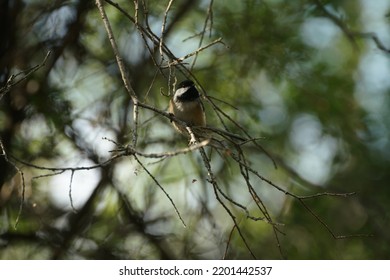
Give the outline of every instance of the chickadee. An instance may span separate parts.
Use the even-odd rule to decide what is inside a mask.
[[[206,118],[203,104],[202,104],[199,93],[194,84],[191,80],[185,80],[179,84],[169,104],[169,113],[174,115],[178,119],[184,122],[189,126],[195,126],[206,127]],[[199,129],[195,128],[194,131],[199,140],[203,140],[206,139],[210,141],[208,145],[209,145],[217,149],[229,150],[229,142],[243,141],[247,141],[247,139],[233,133],[208,126],[206,131],[201,128]],[[177,131],[186,136],[190,136],[185,126],[174,121],[172,121],[173,125]],[[194,140],[191,135],[190,144],[194,144]],[[227,137],[235,140],[226,141]],[[214,137],[217,136],[223,135],[223,137]],[[208,132],[212,130],[212,134]]]
[[[170,101],[169,108],[169,113],[173,114],[177,118],[190,126],[206,126],[206,118],[204,108],[202,103],[200,99],[200,95],[194,84],[192,80],[185,80],[179,84],[175,92],[173,97]],[[188,135],[186,128],[182,125],[174,121],[173,120],[173,125],[177,131],[185,135]]]

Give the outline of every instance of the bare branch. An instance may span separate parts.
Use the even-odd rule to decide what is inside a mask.
[[[186,224],[181,216],[181,215],[174,202],[170,196],[165,190],[162,186],[158,181],[150,172],[142,163],[138,158],[137,156],[133,156],[143,169],[155,183],[163,192],[170,202],[174,209],[177,215],[185,228],[186,226]]]
[[[163,21],[161,27],[161,34],[159,47],[160,51],[160,55],[162,59],[162,61],[164,60],[163,49],[163,42],[164,38],[165,30],[168,14],[173,2],[173,0],[170,0],[166,8],[164,15]]]
[[[22,71],[14,75],[11,75],[8,79],[5,85],[1,88],[0,89],[0,101],[3,97],[3,96],[11,90],[11,88],[25,80],[34,73],[41,68],[45,66],[48,59],[52,51],[48,51],[45,57],[41,63],[27,70]],[[18,80],[14,80],[20,76],[21,75],[25,75]]]
[[[73,212],[77,213],[77,211],[74,206],[73,202],[72,193],[72,184],[75,171],[76,170],[72,170],[71,173],[69,185],[69,191],[68,193],[71,206],[71,207],[73,211]]]
[[[21,187],[21,195],[19,208],[17,216],[15,221],[14,228],[15,229],[16,229],[19,223],[20,218],[23,210],[23,206],[25,201],[25,189],[26,191],[25,179],[23,171],[19,167],[9,160],[7,153],[1,139],[0,140],[1,156],[3,156],[4,160],[9,164],[16,170],[20,177],[22,182]]]
[[[168,68],[172,66],[176,65],[183,62],[186,59],[192,56],[196,55],[196,56],[202,51],[218,43],[224,44],[222,40],[222,38],[219,38],[202,47],[200,47],[196,50],[180,58],[178,58],[176,59],[164,66],[161,67],[164,68]]]
[[[349,28],[346,23],[341,20],[343,19],[341,19],[329,11],[320,0],[314,0],[314,1],[316,5],[323,13],[328,18],[340,28],[352,44],[357,50],[358,46],[356,42],[355,37],[365,38],[372,39],[378,48],[379,49],[387,53],[390,53],[390,48],[383,46],[385,45],[381,42],[376,33],[372,32],[362,32],[354,31]]]
[[[200,37],[198,48],[200,48],[203,42],[204,38],[207,28],[209,21],[210,23],[210,29],[209,27],[210,35],[211,36],[212,27],[213,23],[213,15],[212,8],[214,0],[211,0],[209,6],[207,10],[207,13],[202,32],[200,33],[201,39]],[[195,53],[195,56],[192,62],[190,70],[191,69],[192,71],[196,63],[199,52]]]

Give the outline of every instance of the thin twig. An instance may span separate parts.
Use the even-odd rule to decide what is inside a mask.
[[[127,75],[127,73],[125,65],[122,58],[119,53],[117,45],[111,26],[101,0],[96,0],[95,2],[97,6],[104,24],[107,34],[119,68],[124,85],[133,102],[136,103],[137,99],[136,94],[133,88]]]
[[[162,191],[168,199],[173,207],[177,215],[185,228],[186,226],[186,224],[183,219],[181,215],[174,202],[170,196],[165,190],[159,182],[151,173],[142,163],[138,158],[137,156],[133,156],[143,169],[155,183]]]
[[[161,34],[159,47],[161,59],[162,61],[164,60],[163,43],[165,33],[165,29],[168,15],[170,9],[173,2],[173,0],[170,0],[166,8],[164,15],[163,21],[161,27]]]
[[[336,235],[330,227],[305,203],[302,199],[298,199],[299,201],[304,207],[318,222],[324,226],[324,227],[334,239],[345,239],[355,237],[373,237],[373,235],[369,234],[362,234],[344,235]]]
[[[262,214],[263,214],[266,221],[272,225],[273,231],[277,246],[279,250],[280,255],[284,258],[284,254],[281,247],[279,238],[278,233],[280,233],[284,234],[277,228],[277,224],[273,221],[271,216],[268,211],[267,208],[261,199],[256,192],[250,181],[249,173],[250,173],[247,167],[239,163],[239,167],[241,172],[242,177],[244,178],[248,188],[248,191],[251,195],[253,200]],[[242,150],[240,146],[236,145],[236,149],[239,154],[238,158],[242,160],[243,162],[247,164],[247,161],[245,155]]]
[[[168,68],[172,66],[176,65],[183,62],[186,59],[192,56],[196,55],[202,51],[218,43],[220,43],[224,44],[221,37],[217,39],[202,47],[200,47],[196,50],[180,58],[178,58],[168,63],[167,65],[161,67],[164,69],[164,68]]]
[[[213,187],[214,193],[216,197],[217,200],[220,204],[225,210],[231,218],[234,224],[235,225],[240,236],[242,241],[243,241],[245,246],[253,258],[256,259],[256,257],[254,253],[251,249],[244,235],[239,226],[236,218],[231,211],[221,199],[219,195],[223,191],[220,191],[220,187],[219,187],[214,174],[211,168],[210,161],[207,156],[203,148],[201,148],[200,151],[203,161],[204,164],[208,172],[209,182]]]
[[[72,193],[72,184],[74,176],[75,170],[72,170],[71,173],[69,185],[69,191],[68,193],[71,207],[74,213],[77,213],[77,211],[74,206],[73,202]]]
[[[328,18],[340,28],[353,45],[357,50],[357,46],[358,47],[356,42],[355,37],[367,38],[372,39],[378,48],[379,49],[387,53],[390,53],[390,48],[386,47],[381,41],[378,37],[376,33],[372,32],[362,32],[354,31],[349,28],[346,23],[342,21],[342,19],[338,17],[329,11],[320,0],[314,0],[314,1],[317,6],[323,13]]]
[[[207,13],[203,28],[199,42],[198,48],[200,48],[203,42],[207,27],[209,22],[210,22],[210,26],[209,31],[210,29],[210,36],[211,34],[213,22],[213,11],[212,13],[213,0],[211,0],[209,6],[207,10]],[[196,63],[198,56],[199,52],[196,52],[190,68],[191,70],[192,71]]]
[[[10,91],[12,87],[24,81],[35,72],[46,65],[46,63],[52,51],[48,51],[45,57],[41,63],[35,66],[34,66],[27,70],[22,71],[14,75],[11,75],[8,79],[5,85],[1,88],[0,89],[0,100],[2,99],[4,95]],[[21,78],[17,80],[15,80],[18,76],[23,74],[25,75]]]
[[[25,199],[25,192],[26,188],[24,174],[22,170],[16,165],[11,161],[9,159],[6,150],[0,138],[1,157],[2,155],[4,159],[4,160],[14,168],[15,168],[21,179],[22,184],[21,185],[21,195],[19,208],[17,216],[15,220],[14,229],[17,229],[23,209],[23,207]]]
[[[164,158],[173,157],[181,154],[185,154],[201,148],[209,144],[210,140],[206,139],[199,143],[190,146],[190,147],[177,150],[173,151],[169,151],[161,153],[146,153],[139,151],[135,150],[132,146],[128,146],[111,151],[109,152],[122,152],[116,156],[135,155],[141,156],[147,158]]]
[[[228,251],[233,235],[234,230],[237,228],[235,224],[234,224],[229,234],[227,243],[225,248],[225,252],[223,258],[224,260],[227,259],[227,255]]]
[[[133,102],[134,110],[133,118],[134,124],[134,128],[132,129],[133,137],[133,145],[136,145],[138,136],[138,105],[139,101],[128,77],[126,68],[122,58],[119,53],[116,41],[109,21],[101,0],[96,0],[95,2],[97,6],[104,24],[106,31],[118,65],[125,88]]]

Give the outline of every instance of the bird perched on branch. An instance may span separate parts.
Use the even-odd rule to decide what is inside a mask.
[[[176,118],[185,123],[180,123],[174,120],[172,120],[173,125],[178,132],[190,138],[190,145],[196,143],[198,139],[202,141],[206,139],[210,141],[209,145],[219,149],[226,149],[227,145],[223,139],[232,139],[241,142],[247,140],[230,132],[207,126],[206,125],[206,119],[204,107],[200,97],[200,95],[192,80],[185,80],[179,84],[169,104],[169,113],[175,116]],[[189,132],[186,127],[186,126],[192,127]]]
[[[275,167],[277,167],[273,159],[256,141],[263,138],[248,138],[230,132],[226,130],[219,129],[214,127],[206,126],[206,119],[204,107],[198,91],[195,86],[194,82],[190,80],[185,80],[179,84],[169,104],[169,113],[175,116],[175,118],[182,122],[180,123],[174,120],[171,121],[176,130],[182,134],[190,138],[190,145],[195,144],[198,140],[207,141],[206,145],[210,146],[219,150],[223,150],[226,154],[231,154],[232,148],[240,153],[241,146],[251,142],[252,143],[268,155],[274,163]],[[188,131],[187,126],[191,128]]]
[[[206,126],[206,118],[203,104],[202,104],[199,93],[194,84],[192,80],[185,80],[179,84],[175,92],[173,97],[170,101],[169,108],[169,113],[174,115],[178,119],[184,122],[189,126]],[[176,130],[183,134],[188,136],[189,134],[185,126],[174,121],[172,123]]]

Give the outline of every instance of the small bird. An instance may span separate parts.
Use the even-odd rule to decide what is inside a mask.
[[[187,130],[185,126],[173,120],[172,122],[175,129],[182,134],[190,138],[189,145],[195,144],[198,141],[208,141],[208,145],[218,149],[229,150],[229,143],[240,141],[238,142],[246,141],[246,139],[240,136],[227,131],[208,126],[206,128],[206,119],[204,107],[200,97],[200,95],[192,80],[185,80],[179,84],[169,104],[169,113],[173,115],[178,119],[184,122],[190,127],[195,126],[195,127],[191,129],[194,135],[191,135]],[[229,142],[225,140],[230,139]],[[196,139],[193,138],[195,135]]]
[[[206,126],[206,118],[205,114],[204,107],[200,99],[200,95],[198,91],[195,86],[194,82],[190,80],[185,80],[180,83],[177,88],[172,99],[170,100],[169,107],[169,113],[174,115],[178,119],[184,122],[189,126]],[[187,129],[182,125],[174,121],[173,120],[173,125],[177,131],[184,135],[189,136]]]

